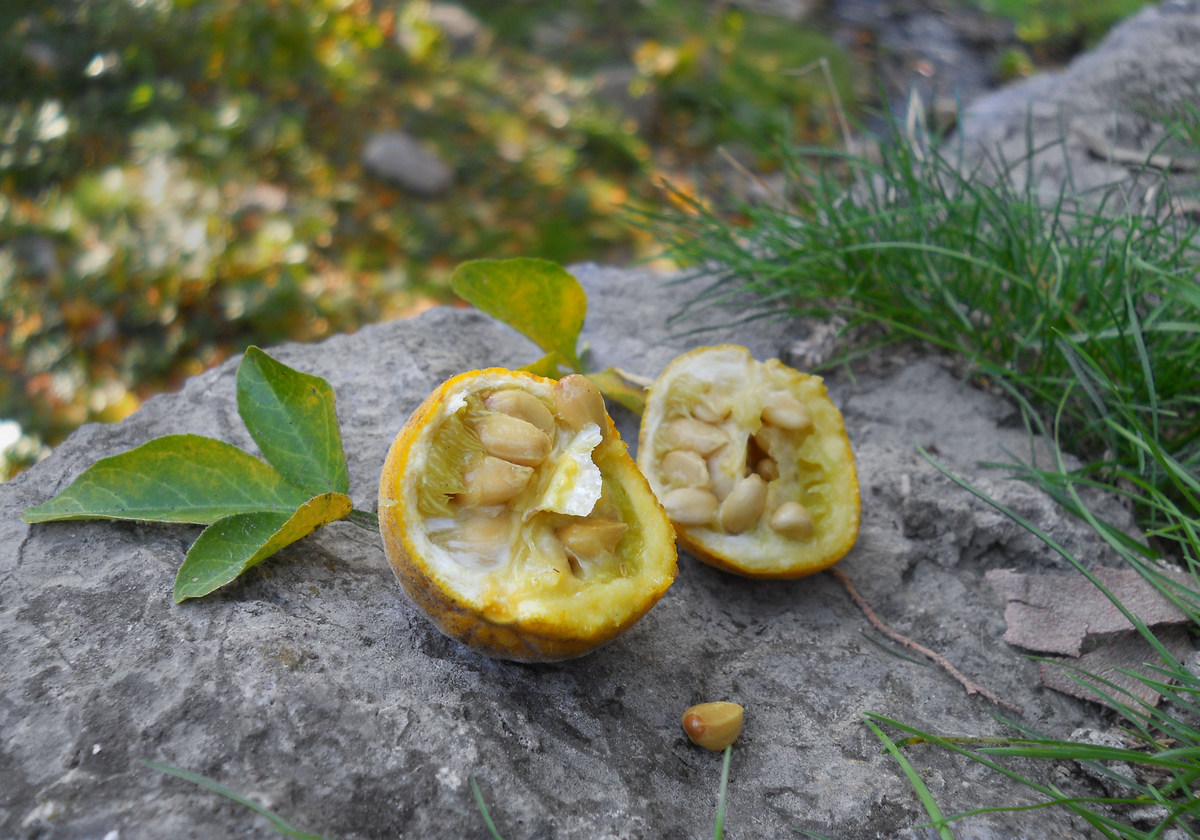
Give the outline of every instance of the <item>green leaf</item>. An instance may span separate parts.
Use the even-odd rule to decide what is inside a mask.
[[[455,293],[482,311],[519,331],[549,353],[557,352],[577,370],[583,370],[577,351],[577,345],[587,308],[586,293],[574,277],[555,263],[540,259],[518,258],[507,260],[476,260],[460,264],[451,276],[451,285]]]
[[[327,493],[315,497],[300,505],[294,512],[262,511],[235,514],[217,521],[204,530],[191,547],[176,576],[173,596],[176,603],[208,594],[233,580],[245,571],[321,526],[346,517],[353,508],[349,496],[338,493]]]
[[[55,497],[22,513],[23,520],[30,523],[69,519],[117,519],[208,524],[231,515],[259,511],[283,511],[290,515],[312,495],[286,482],[272,466],[228,443],[197,435],[184,434],[159,437],[131,450],[97,461]]]
[[[249,432],[265,458],[286,480],[311,494],[331,492],[346,493],[350,485],[340,429],[335,410],[335,395],[329,383],[322,378],[297,371],[277,361],[257,347],[248,347],[237,372],[237,400],[239,412]]]

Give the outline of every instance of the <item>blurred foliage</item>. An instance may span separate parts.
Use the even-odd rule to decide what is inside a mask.
[[[1099,40],[1113,25],[1149,4],[1149,0],[972,0],[973,4],[986,12],[1004,17],[1014,22],[1017,36],[1029,46],[1036,64],[1043,65],[1062,61]]]
[[[313,340],[451,299],[447,278],[456,264],[475,257],[537,256],[561,262],[591,259],[627,262],[650,253],[646,235],[621,221],[620,207],[656,201],[655,183],[664,176],[683,189],[717,144],[795,130],[811,142],[829,138],[827,96],[818,74],[788,75],[823,55],[830,58],[843,99],[849,96],[851,70],[831,41],[723,3],[651,1],[373,4],[367,0],[8,0],[0,5],[0,451],[0,475],[31,460],[84,421],[121,419],[149,396],[254,344]],[[401,128],[448,162],[455,180],[445,196],[422,200],[364,171],[359,152],[372,134]]]

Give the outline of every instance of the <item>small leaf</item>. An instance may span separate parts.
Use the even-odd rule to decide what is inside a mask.
[[[597,386],[605,397],[620,404],[637,415],[641,415],[645,409],[646,393],[645,388],[629,381],[614,368],[610,367],[602,371],[587,374],[588,378]]]
[[[559,353],[577,370],[583,369],[577,353],[577,345],[587,308],[586,292],[574,277],[555,263],[540,259],[518,258],[507,260],[476,260],[460,264],[451,277],[451,285],[455,293],[482,311],[521,332],[546,351]]]
[[[173,596],[176,603],[191,598],[203,596],[232,581],[245,571],[321,526],[346,517],[352,510],[351,498],[341,493],[326,493],[310,499],[293,512],[264,511],[234,514],[215,522],[202,532],[190,549],[176,576]]]
[[[339,424],[336,416],[334,391],[327,381],[319,377],[297,371],[277,361],[257,347],[248,347],[237,372],[237,399],[239,412],[247,428],[266,460],[290,482],[311,494],[330,492],[348,493],[349,480]]]
[[[197,435],[184,434],[159,437],[131,450],[97,461],[54,498],[23,511],[22,520],[31,523],[70,519],[113,519],[208,524],[231,515],[255,511],[282,511],[290,515],[312,495],[286,482],[272,466],[228,443]]]

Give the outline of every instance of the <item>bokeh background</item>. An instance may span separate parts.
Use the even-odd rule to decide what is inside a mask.
[[[947,130],[962,99],[954,79],[987,88],[1068,59],[1141,4],[1138,0],[725,0],[524,0],[457,2],[342,0],[3,0],[0,17],[0,481],[15,474],[85,421],[118,421],[148,397],[254,344],[313,340],[453,300],[446,278],[465,259],[515,256],[661,266],[650,216],[674,195],[700,197],[770,182],[769,145],[780,142],[840,143],[836,113],[867,126],[918,88],[934,122]]]

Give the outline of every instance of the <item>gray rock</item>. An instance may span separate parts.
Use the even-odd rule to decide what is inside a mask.
[[[486,47],[491,42],[491,34],[487,27],[472,13],[459,3],[447,2],[432,2],[424,5],[421,22],[430,24],[438,29],[450,54],[455,57],[465,56]],[[420,35],[415,34],[410,26],[397,27],[396,40],[399,46],[407,51],[421,48],[419,43]]]
[[[1032,185],[1040,199],[1053,203],[1064,192],[1093,206],[1107,196],[1109,211],[1142,213],[1159,209],[1166,195],[1187,199],[1194,205],[1200,180],[1196,177],[1200,159],[1167,130],[1163,122],[1190,108],[1200,108],[1200,3],[1192,0],[1149,7],[1113,29],[1095,49],[1078,57],[1062,72],[1041,74],[977,100],[965,110],[960,129],[966,157],[965,168],[986,175],[1004,171],[1018,192]]]
[[[822,8],[820,15],[843,47],[871,70],[886,98],[893,115],[902,121],[915,93],[939,128],[944,127],[958,105],[971,102],[996,86],[995,68],[1000,55],[1020,44],[1012,24],[982,11],[977,5],[933,0],[833,0]],[[884,134],[888,130],[882,119],[865,116],[869,128]],[[861,93],[869,98],[880,92],[872,89]]]
[[[970,677],[1025,711],[1018,716],[971,695],[939,669],[903,656],[872,629],[833,576],[821,574],[789,583],[733,578],[681,555],[679,578],[660,603],[626,635],[583,659],[542,667],[490,661],[441,636],[404,598],[375,535],[341,522],[319,531],[210,597],[176,606],[170,601],[173,576],[197,528],[99,522],[24,525],[19,512],[51,496],[93,461],[169,432],[198,432],[253,448],[236,412],[233,361],[187,382],[180,392],[153,398],[122,424],[84,426],[41,463],[0,488],[0,779],[0,836],[7,838],[219,838],[269,835],[265,820],[213,793],[145,766],[152,760],[204,774],[274,810],[296,827],[331,839],[486,837],[469,785],[476,777],[499,829],[507,838],[684,838],[711,833],[721,756],[691,746],[678,723],[684,707],[701,700],[730,699],[746,705],[746,725],[733,754],[726,827],[728,838],[785,837],[800,829],[843,838],[927,837],[927,818],[906,778],[862,720],[872,711],[933,732],[969,736],[1016,734],[995,716],[1003,712],[1052,737],[1091,725],[1094,708],[1040,687],[1035,663],[1004,643],[1003,600],[983,580],[988,568],[1057,568],[1062,562],[1040,542],[940,474],[917,452],[918,445],[1094,563],[1110,559],[1097,537],[1032,490],[977,462],[1028,452],[1028,440],[1010,404],[961,383],[933,360],[827,378],[856,447],[864,517],[859,543],[839,567],[892,627],[943,654]],[[468,368],[526,363],[541,355],[525,338],[471,310],[443,308],[313,345],[283,345],[272,352],[285,363],[326,378],[336,389],[356,507],[372,509],[385,450],[409,412],[443,379]],[[584,333],[593,363],[654,375],[679,352],[696,344],[738,341],[765,358],[788,346],[797,329],[788,323],[687,332],[705,322],[663,323],[684,292],[654,274],[580,266],[591,307]],[[1026,789],[937,747],[906,749],[945,812],[1037,800]],[[1061,811],[978,815],[955,825],[958,838],[1085,836],[1085,827]],[[618,410],[621,433],[634,446],[637,420]],[[1102,513],[1132,526],[1121,507],[1099,498]],[[1016,768],[1045,782],[1051,766],[1025,763]],[[708,312],[709,324],[733,321],[732,312]]]
[[[13,259],[23,271],[36,278],[45,278],[54,276],[60,273],[62,268],[54,240],[44,235],[22,235],[8,242],[0,243],[0,254]]]
[[[817,3],[813,0],[735,0],[730,4],[736,7],[740,7],[752,12],[768,14],[779,18],[791,24],[799,24],[811,16]]]
[[[453,172],[440,158],[410,135],[402,131],[386,131],[374,136],[367,141],[362,153],[362,160],[365,167],[377,176],[390,181],[415,195],[427,198],[435,198],[444,194],[453,184]]]
[[[626,119],[632,121],[638,133],[646,137],[653,133],[661,113],[661,96],[655,87],[649,85],[645,91],[634,91],[634,86],[639,76],[638,71],[630,66],[612,66],[597,71],[592,78],[593,89],[597,98],[602,102],[612,106]]]

